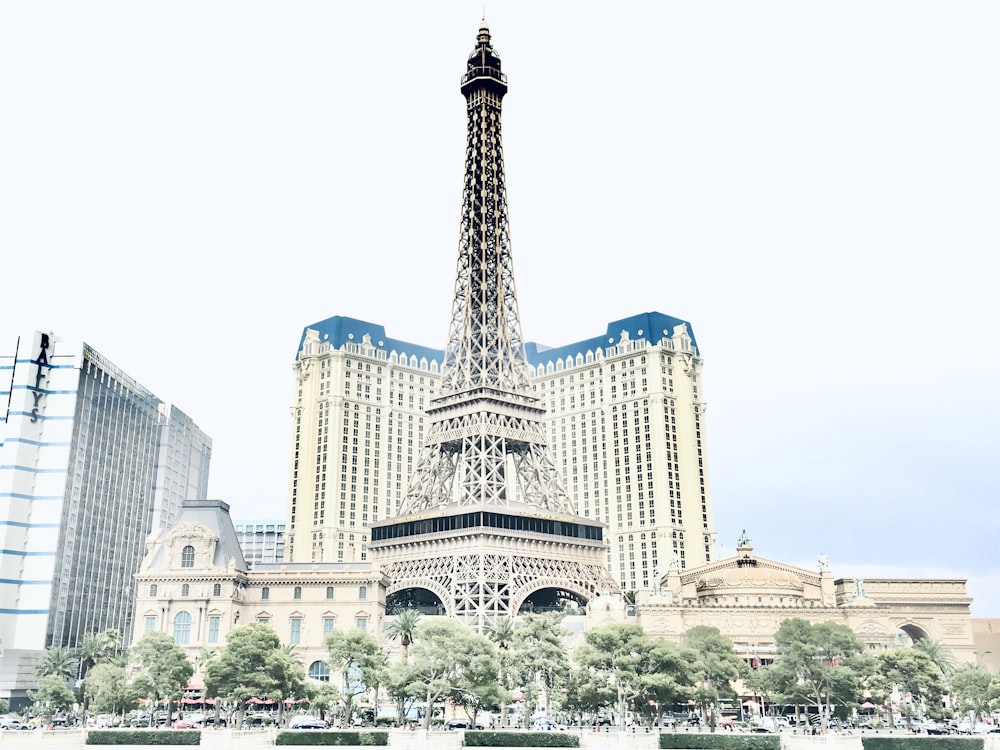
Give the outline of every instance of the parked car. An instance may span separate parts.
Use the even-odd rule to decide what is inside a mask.
[[[305,715],[300,715],[292,718],[288,724],[288,729],[327,729],[328,725],[326,721],[317,717]]]
[[[754,726],[749,729],[749,733],[771,733],[771,730],[766,727],[762,726]]]
[[[35,728],[32,725],[15,718],[4,718],[0,720],[0,730],[31,730]]]

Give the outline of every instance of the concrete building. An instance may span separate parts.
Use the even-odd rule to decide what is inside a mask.
[[[271,519],[267,520],[239,521],[235,522],[235,528],[237,539],[246,562],[251,567],[261,564],[270,564],[284,562],[285,531],[285,522]]]
[[[133,625],[133,576],[143,556],[144,542],[151,529],[172,526],[183,498],[206,494],[212,441],[181,411],[164,403],[86,343],[64,341],[51,334],[37,332],[19,339],[14,355],[0,358],[0,417],[0,533],[4,539],[0,551],[0,695],[17,703],[34,684],[33,662],[46,646],[76,646],[85,634],[116,627],[127,644]]]

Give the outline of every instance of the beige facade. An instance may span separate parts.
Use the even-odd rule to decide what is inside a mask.
[[[187,652],[193,663],[204,648],[221,648],[229,631],[247,622],[261,622],[275,629],[282,643],[296,645],[295,653],[315,679],[329,679],[325,638],[330,631],[360,628],[380,635],[383,625],[386,579],[367,563],[259,564],[248,571],[239,548],[226,504],[216,501],[185,502],[179,524],[171,530],[152,535],[147,543],[147,553],[136,579],[136,621],[133,640],[152,630],[168,633]]]
[[[697,625],[717,626],[751,665],[765,665],[775,657],[774,635],[783,620],[795,617],[814,622],[830,621],[850,626],[872,654],[909,645],[919,638],[931,638],[950,650],[958,661],[990,666],[999,627],[996,621],[972,620],[964,579],[836,579],[823,559],[813,571],[758,557],[747,541],[739,547],[735,556],[683,571],[675,565],[660,576],[659,585],[637,593],[635,607],[626,609],[621,596],[599,594],[589,599],[584,611],[567,616],[565,623],[572,636],[567,648],[578,646],[586,629],[607,623],[636,622],[650,635],[680,641],[688,629]],[[283,644],[296,643],[296,653],[315,679],[329,679],[324,641],[328,631],[362,627],[380,639],[392,616],[385,613],[385,600],[393,582],[369,563],[320,563],[263,565],[247,571],[225,504],[217,501],[185,502],[178,526],[150,537],[141,570],[136,577],[136,639],[149,629],[171,634],[194,661],[203,648],[220,648],[228,632],[243,623],[258,621],[273,626]]]
[[[529,345],[532,389],[547,411],[544,420],[549,451],[577,514],[607,524],[608,569],[624,591],[642,590],[653,585],[654,571],[677,561],[683,570],[712,560],[715,538],[708,473],[702,360],[687,323],[658,313],[648,313],[609,323],[607,335],[557,349],[541,350]],[[296,364],[285,559],[294,562],[367,562],[371,524],[397,514],[425,438],[426,408],[440,387],[440,362],[431,349],[388,339],[380,325],[338,317],[335,332],[327,335],[314,328],[306,329]]]
[[[750,663],[767,664],[775,657],[774,634],[784,619],[801,618],[815,623],[828,621],[849,626],[872,654],[910,645],[921,638],[933,639],[952,652],[958,662],[975,662],[975,653],[970,605],[965,579],[867,579],[835,578],[825,560],[818,561],[817,570],[806,570],[756,556],[749,543],[743,543],[735,556],[689,570],[668,569],[659,589],[638,594],[635,615],[648,634],[680,640],[688,629],[697,625],[713,625],[734,642],[735,647]]]

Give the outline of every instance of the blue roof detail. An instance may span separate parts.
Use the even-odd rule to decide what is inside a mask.
[[[525,342],[525,352],[528,362],[533,366],[595,350],[601,350],[619,343],[622,331],[627,331],[631,339],[643,339],[656,343],[664,337],[672,338],[675,326],[685,324],[695,350],[700,354],[691,324],[686,321],[657,312],[647,312],[608,323],[606,334],[557,347],[551,347],[531,342]],[[348,343],[361,343],[365,335],[370,335],[372,344],[377,348],[388,352],[395,351],[400,354],[412,355],[432,361],[443,362],[444,354],[442,350],[387,337],[383,325],[343,316],[335,316],[306,327],[303,331],[296,354],[297,359],[305,340],[306,330],[310,329],[318,331],[321,341],[328,343],[336,350]]]
[[[535,366],[559,359],[563,359],[596,350],[602,350],[619,343],[622,331],[627,331],[631,340],[642,339],[655,343],[665,337],[672,338],[675,326],[685,324],[695,352],[700,354],[691,324],[683,320],[657,312],[646,312],[609,323],[605,334],[573,343],[557,347],[549,347],[531,342],[525,344],[526,355],[529,363]]]
[[[303,331],[296,354],[297,359],[305,340],[306,330],[311,329],[319,333],[321,342],[328,343],[336,350],[348,343],[360,344],[366,334],[370,335],[372,344],[378,349],[388,352],[395,351],[400,354],[415,355],[418,359],[425,358],[429,361],[444,362],[444,349],[437,349],[387,337],[383,325],[343,316],[335,316],[308,326]]]

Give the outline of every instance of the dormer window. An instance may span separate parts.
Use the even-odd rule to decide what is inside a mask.
[[[188,545],[183,548],[181,555],[181,568],[190,568],[194,567],[195,551],[193,545]]]

